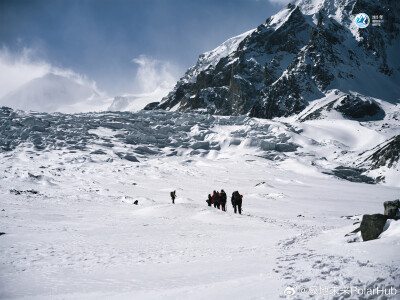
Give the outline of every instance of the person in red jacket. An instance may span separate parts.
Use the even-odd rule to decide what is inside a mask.
[[[214,205],[214,209],[216,206],[215,198],[216,194],[216,191],[215,190],[213,192],[212,199],[211,203]]]

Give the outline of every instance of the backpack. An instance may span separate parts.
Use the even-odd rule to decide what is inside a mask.
[[[233,194],[233,198],[235,202],[239,202],[243,199],[242,198],[238,191],[235,191]]]
[[[173,199],[174,195],[174,192],[170,192],[170,195]]]
[[[227,199],[227,197],[226,193],[221,193],[220,199],[221,203],[226,203]]]

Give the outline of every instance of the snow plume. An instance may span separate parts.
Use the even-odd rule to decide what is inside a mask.
[[[115,97],[113,101],[107,110],[114,111],[137,111],[143,109],[148,104],[152,102],[158,102],[172,90],[178,79],[179,74],[182,73],[178,67],[170,62],[155,59],[145,55],[141,55],[131,61],[138,65],[133,85],[133,93],[129,94],[125,94]]]
[[[7,48],[3,47],[0,51],[0,98],[31,80],[45,75],[51,71],[51,67],[48,63],[41,61],[36,61],[32,59],[33,50],[28,48],[24,48],[19,55],[12,55]]]
[[[4,47],[0,49],[0,99],[8,94],[12,92],[34,79],[42,77],[50,73],[65,77],[81,85],[89,86],[94,90],[101,94],[98,90],[94,81],[90,81],[86,76],[76,73],[69,69],[56,68],[46,61],[35,58],[35,50],[31,48],[24,48],[16,54],[10,52],[8,48]]]
[[[4,47],[0,49],[0,106],[7,106],[15,109],[30,110],[49,112],[57,111],[64,112],[77,112],[101,110],[107,107],[100,101],[105,95],[97,89],[95,82],[90,80],[85,76],[77,73],[69,69],[63,69],[55,67],[43,60],[38,59],[35,51],[30,48],[25,48],[21,51],[12,53],[9,49]]]
[[[179,72],[178,68],[170,62],[154,59],[145,55],[141,55],[138,57],[131,60],[138,65],[138,69],[135,78],[134,87],[137,92],[144,93],[151,93],[157,90],[171,90],[175,84],[178,78]]]

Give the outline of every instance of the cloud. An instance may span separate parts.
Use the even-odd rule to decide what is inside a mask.
[[[134,83],[134,88],[135,92],[140,93],[151,93],[157,90],[171,90],[174,86],[177,81],[180,71],[178,67],[167,61],[163,61],[155,59],[145,55],[141,55],[138,57],[131,60],[138,65],[138,68],[135,76]]]
[[[86,76],[76,73],[69,69],[56,68],[49,63],[43,60],[35,58],[36,54],[35,50],[31,48],[25,48],[15,53],[11,53],[6,47],[0,48],[0,98],[1,98],[32,80],[43,76],[50,73],[66,77],[80,84],[90,86],[97,91],[96,83],[94,81],[90,81]]]
[[[137,111],[144,108],[148,103],[159,101],[164,97],[172,90],[181,74],[181,71],[179,67],[167,61],[158,60],[145,55],[141,55],[131,61],[138,65],[138,67],[135,75],[132,89],[134,93],[126,94],[121,96],[115,97],[108,109],[114,111],[118,110],[123,111]]]
[[[26,110],[74,112],[92,110],[97,110],[104,106],[105,110],[110,104],[106,102],[112,100],[103,92],[99,92],[95,82],[88,79],[85,75],[79,74],[69,69],[55,67],[50,63],[42,59],[38,59],[38,53],[31,48],[25,48],[16,52],[12,52],[4,46],[0,51],[0,106],[5,105]],[[137,69],[129,89],[134,94],[127,94],[131,104],[127,109],[140,108],[149,102],[159,101],[171,91],[182,72],[178,66],[170,62],[152,58],[146,55],[141,55],[131,61],[136,64]],[[71,82],[78,83],[84,91],[93,91],[94,101],[85,101],[89,99],[80,99],[79,95],[87,93],[77,93],[82,90]],[[48,74],[58,75],[66,78],[70,81],[59,78],[54,82]],[[40,77],[40,81],[31,81]],[[78,101],[72,103],[73,98]],[[25,89],[20,89],[23,85]]]
[[[7,48],[3,47],[0,51],[0,98],[4,96],[15,89],[31,80],[42,76],[50,72],[52,66],[42,61],[33,61],[31,58],[33,50],[25,48],[17,55],[12,55]]]

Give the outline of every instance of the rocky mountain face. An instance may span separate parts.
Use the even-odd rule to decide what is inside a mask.
[[[365,160],[367,161],[371,161],[372,163],[371,169],[378,169],[379,167],[386,166],[390,168],[398,163],[400,155],[400,134],[392,138],[388,141],[383,144],[385,145],[380,145],[376,147],[375,151]]]
[[[377,101],[365,99],[379,99],[393,103],[398,101],[400,93],[400,60],[396,55],[396,46],[400,45],[400,5],[398,1],[342,0],[302,0],[290,5],[253,30],[231,39],[212,51],[202,54],[194,67],[190,68],[177,83],[173,91],[159,103],[151,103],[146,109],[162,109],[226,115],[246,115],[262,118],[284,117],[299,113],[307,107],[311,101],[323,98],[332,90],[339,91],[337,98],[333,99],[331,105],[340,100],[340,107],[336,109],[346,118],[361,118],[383,113]],[[353,22],[356,15],[362,11],[370,16],[383,16],[382,26],[369,26],[363,29],[358,28]]]

